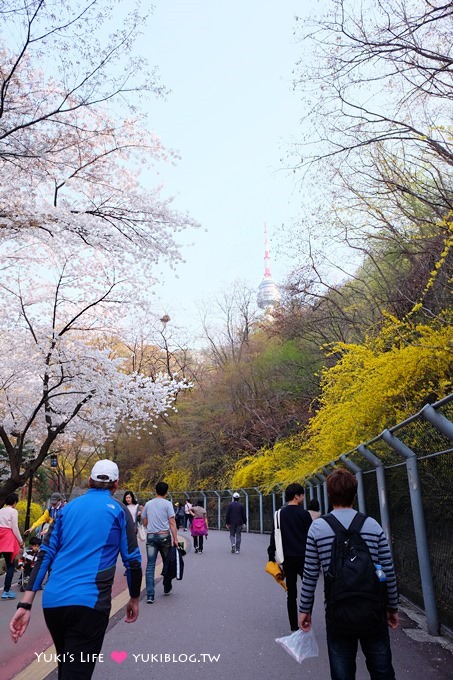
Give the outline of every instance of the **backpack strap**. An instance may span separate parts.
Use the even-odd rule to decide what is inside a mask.
[[[357,513],[353,519],[348,529],[350,531],[355,531],[359,533],[367,517],[365,514],[358,512]]]
[[[322,518],[331,528],[334,531],[335,535],[341,531],[345,531],[345,527],[344,526],[333,514],[329,513],[327,514],[322,516]]]
[[[362,513],[357,512],[348,528],[346,527],[331,513],[329,513],[321,517],[323,518],[330,527],[331,527],[335,534],[339,533],[341,531],[356,531],[359,533],[366,519],[366,515]]]

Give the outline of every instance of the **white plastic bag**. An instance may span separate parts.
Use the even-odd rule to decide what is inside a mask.
[[[317,657],[319,654],[318,645],[314,634],[313,627],[307,632],[300,630],[294,632],[291,635],[275,639],[275,641],[299,663],[310,657]]]

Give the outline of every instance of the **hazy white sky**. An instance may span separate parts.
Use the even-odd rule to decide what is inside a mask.
[[[267,223],[271,249],[272,273],[277,282],[283,281],[292,263],[277,254],[275,244],[281,224],[289,222],[296,215],[299,196],[290,173],[282,171],[290,140],[300,133],[299,122],[302,106],[292,91],[292,71],[302,49],[293,40],[294,16],[304,14],[308,2],[290,0],[155,0],[155,11],[143,49],[150,61],[159,67],[162,83],[171,90],[166,100],[153,102],[150,112],[152,127],[165,145],[178,151],[182,157],[177,167],[164,169],[162,177],[167,195],[174,195],[177,209],[188,212],[202,227],[182,237],[185,264],[178,267],[177,277],[168,269],[163,269],[164,284],[156,289],[156,312],[168,313],[176,327],[200,328],[198,307],[239,279],[257,288],[263,275],[263,222]]]

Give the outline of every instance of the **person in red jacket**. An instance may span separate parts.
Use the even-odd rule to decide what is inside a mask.
[[[10,590],[14,573],[14,560],[23,545],[23,541],[18,526],[18,514],[16,506],[19,499],[17,493],[11,493],[6,496],[5,501],[5,506],[0,509],[0,554],[3,554],[6,566],[6,574],[3,592],[1,596],[1,600],[13,599],[17,596]]]

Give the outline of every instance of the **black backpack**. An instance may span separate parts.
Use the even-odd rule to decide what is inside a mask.
[[[367,516],[358,512],[347,530],[330,512],[323,517],[335,533],[332,549],[330,566],[324,577],[326,612],[326,622],[329,629],[338,633],[358,635],[365,634],[385,623],[386,617],[386,598],[387,594],[386,583],[380,583],[367,544],[359,533]]]

